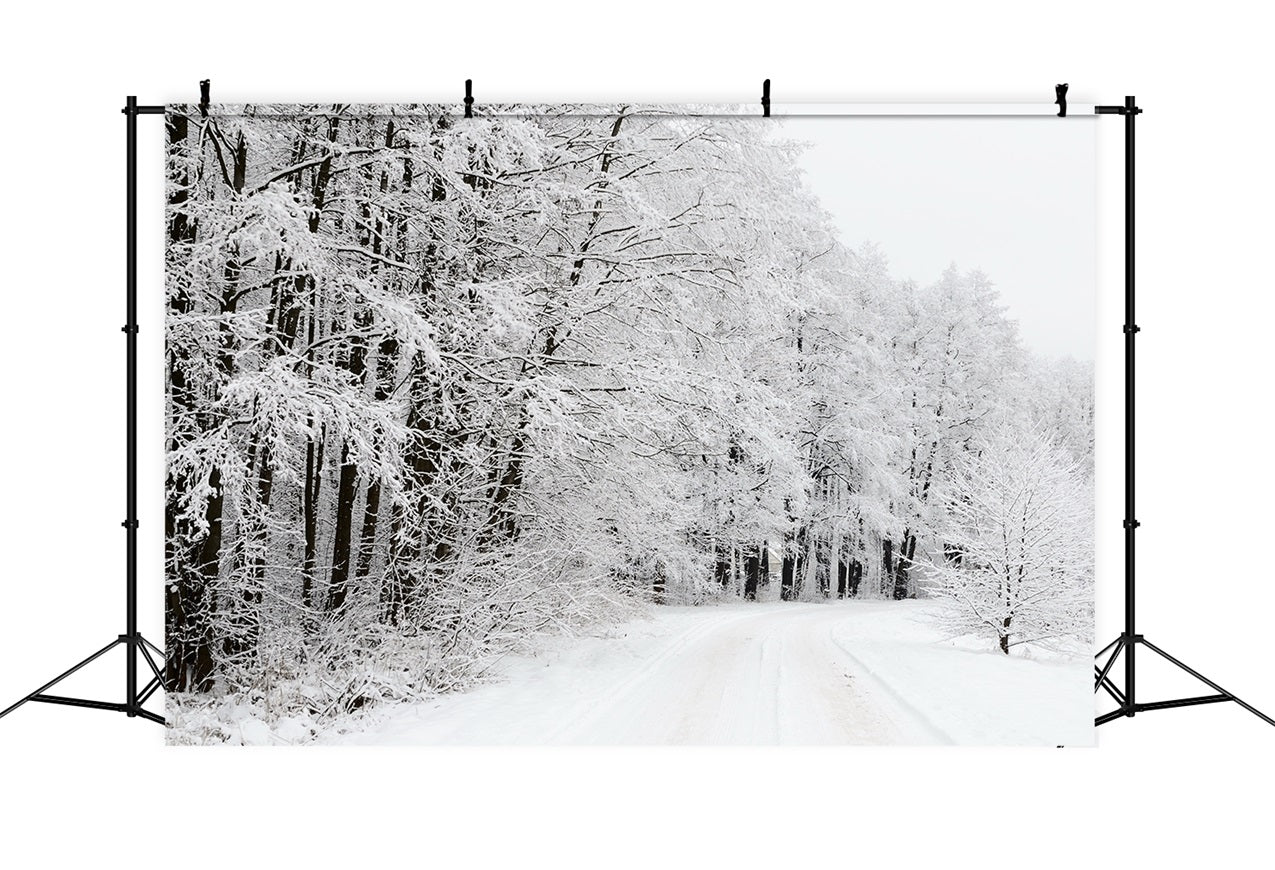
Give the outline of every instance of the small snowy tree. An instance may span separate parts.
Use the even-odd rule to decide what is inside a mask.
[[[927,564],[931,593],[953,605],[947,619],[953,631],[991,636],[1006,655],[1015,646],[1069,637],[1087,641],[1092,625],[1093,545],[1093,505],[1090,475],[1048,434],[1037,429],[1025,433],[1006,425],[973,442],[970,451],[957,462],[956,472],[943,493],[949,518],[942,561]]]

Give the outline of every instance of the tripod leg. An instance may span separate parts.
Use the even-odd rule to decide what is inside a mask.
[[[162,716],[143,709],[138,709],[135,714],[140,717],[164,726],[167,722]]]
[[[166,652],[145,638],[139,635],[139,639],[143,645],[150,648],[154,653],[162,658],[166,658]]]
[[[162,686],[162,681],[159,676],[154,677],[139,691],[136,702],[137,707],[143,704]]]
[[[138,646],[156,679],[162,682],[163,678],[163,673],[152,657],[150,652],[143,642]]]
[[[124,642],[122,638],[117,638],[101,649],[10,706],[4,710],[0,712],[0,719],[47,690],[67,678],[113,649],[118,645]]]
[[[1123,635],[1122,635],[1095,654],[1094,659],[1100,658],[1109,650],[1123,642]]]
[[[1243,701],[1193,669],[1143,638],[1142,644],[1182,670],[1214,689],[1269,724],[1275,727],[1275,720],[1260,711],[1251,705]]]
[[[1124,696],[1115,686],[1111,680],[1101,674],[1095,666],[1095,671],[1098,675],[1098,683],[1100,687],[1104,689],[1122,709],[1127,705]]]
[[[1107,663],[1097,674],[1094,692],[1096,693],[1106,679],[1108,674],[1124,647],[1125,639],[1123,635],[1107,647],[1109,650],[1113,645],[1115,649]],[[1123,707],[1123,700],[1121,703]]]
[[[1095,720],[1095,728],[1119,718],[1126,716],[1126,710],[1120,709],[1108,713],[1098,717]]]
[[[135,700],[135,714],[160,724],[165,724],[164,719],[139,708],[159,689],[164,686],[164,675],[148,648],[148,642],[138,634],[136,647],[141,653],[154,676],[138,694]]]
[[[1099,688],[1105,689],[1115,702],[1125,708],[1125,697],[1112,681],[1099,674],[1098,679]],[[1095,667],[1093,671],[1097,672],[1099,668]],[[1097,694],[1097,688],[1093,692]]]

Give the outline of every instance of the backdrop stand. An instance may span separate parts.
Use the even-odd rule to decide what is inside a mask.
[[[163,724],[165,718],[143,708],[143,704],[163,685],[163,672],[152,652],[162,661],[165,653],[139,633],[137,622],[138,607],[137,422],[137,335],[137,116],[144,114],[164,114],[165,106],[138,106],[136,96],[128,96],[123,111],[126,121],[126,324],[122,330],[126,335],[126,519],[122,524],[126,530],[126,632],[55,678],[0,712],[2,718],[28,702],[37,702],[122,712],[131,718],[138,717]],[[51,694],[47,691],[120,645],[125,648],[126,664],[124,702],[111,702]],[[139,654],[153,676],[142,688],[138,689]]]
[[[128,96],[123,113],[126,117],[126,300],[127,315],[126,426],[127,517],[122,524],[126,530],[126,632],[1,712],[0,719],[30,701],[121,712],[163,724],[164,718],[141,707],[164,685],[163,671],[154,656],[164,657],[163,651],[140,634],[137,625],[137,243],[137,117],[142,114],[164,115],[165,106],[139,106],[135,96]],[[1133,96],[1126,96],[1124,105],[1095,106],[1095,114],[1123,115],[1125,120],[1125,344],[1125,461],[1125,631],[1095,656],[1095,692],[1102,688],[1117,702],[1119,709],[1095,718],[1095,726],[1145,711],[1232,701],[1275,727],[1274,720],[1136,633],[1135,621],[1135,532],[1139,524],[1135,518],[1135,473],[1134,340],[1139,328],[1134,322],[1135,284],[1134,198],[1135,158],[1135,117],[1141,113]],[[1214,690],[1215,694],[1139,703],[1135,694],[1136,650],[1141,645]],[[123,703],[48,694],[48,690],[121,645],[126,651],[125,692]],[[1118,687],[1110,675],[1116,661],[1124,654],[1124,689]],[[1055,88],[1059,117],[1067,117],[1065,83]],[[202,80],[199,106],[205,117],[209,103],[209,80]],[[139,654],[146,664],[152,678],[138,690]],[[770,79],[763,84],[763,114],[770,116]],[[472,112],[472,83],[466,80],[465,116]]]
[[[1153,644],[1136,632],[1135,619],[1136,580],[1135,567],[1135,532],[1140,524],[1135,518],[1135,377],[1134,350],[1135,336],[1140,330],[1135,321],[1135,117],[1141,113],[1133,96],[1126,96],[1124,105],[1095,107],[1095,113],[1123,115],[1125,122],[1125,325],[1125,468],[1125,616],[1123,633],[1095,656],[1095,694],[1101,687],[1117,702],[1118,709],[1095,718],[1095,727],[1122,717],[1133,717],[1137,712],[1233,701],[1274,727],[1275,720],[1250,705]],[[1215,694],[1139,703],[1136,698],[1136,650],[1143,646],[1214,690]],[[1122,691],[1110,676],[1113,666],[1122,653],[1124,657],[1124,686]],[[1065,85],[1060,85],[1059,100],[1063,115],[1065,111]],[[1110,653],[1104,664],[1098,665]]]

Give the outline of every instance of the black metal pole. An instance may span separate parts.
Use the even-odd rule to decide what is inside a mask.
[[[126,609],[126,694],[127,716],[134,717],[137,712],[138,579],[137,446],[137,119],[137,97],[128,95],[126,102],[126,305],[126,461]]]
[[[1137,329],[1135,317],[1135,118],[1137,113],[1135,96],[1125,96],[1125,271],[1125,384],[1126,396],[1125,419],[1125,456],[1126,470],[1125,493],[1125,628],[1125,685],[1124,690],[1126,715],[1132,717],[1135,712],[1135,608],[1136,604],[1135,533],[1137,526],[1135,507],[1135,337]]]

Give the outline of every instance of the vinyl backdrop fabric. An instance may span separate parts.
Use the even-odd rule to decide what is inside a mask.
[[[170,743],[947,743],[1073,745],[1092,743],[1093,543],[1094,125],[1086,119],[759,117],[753,107],[586,106],[488,107],[465,119],[454,105],[231,105],[170,107],[167,119],[167,623]]]

